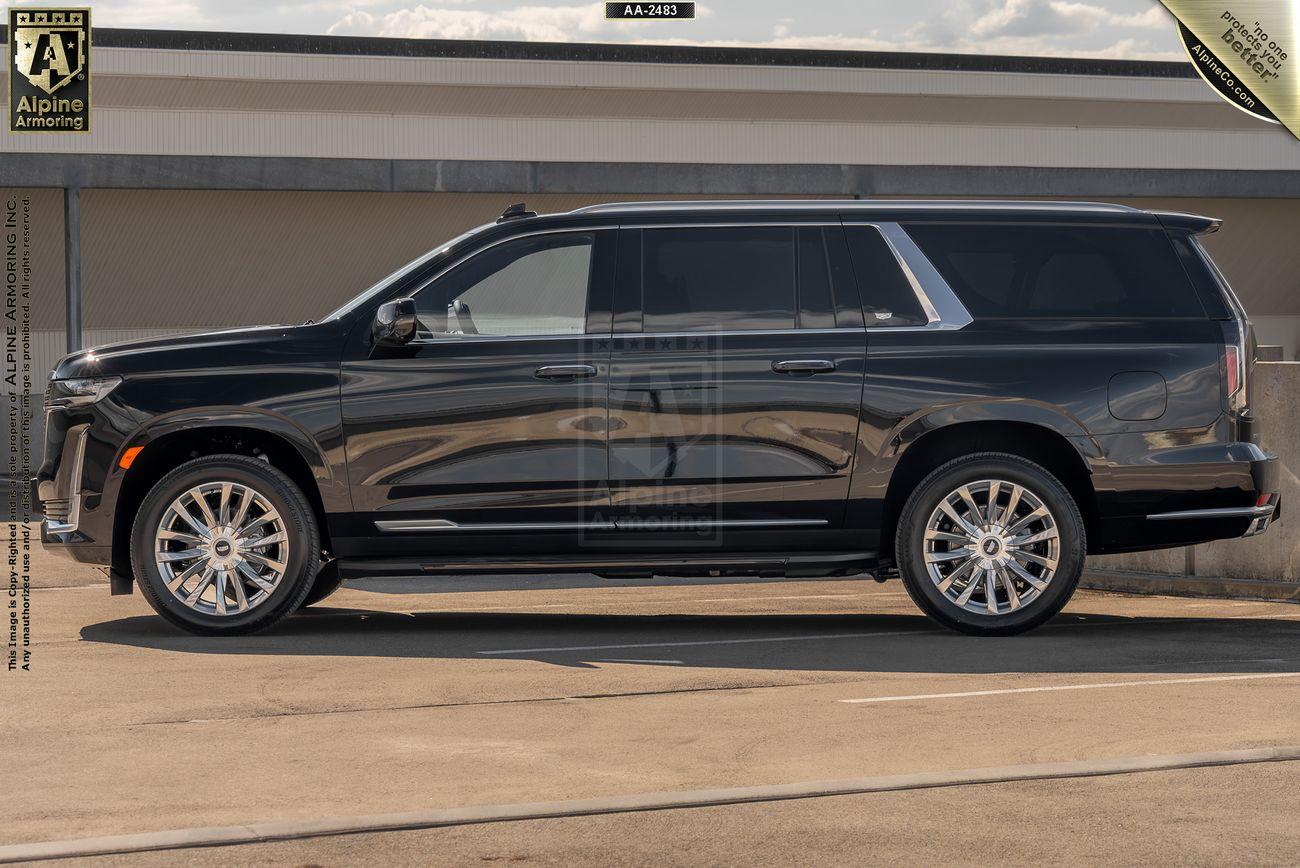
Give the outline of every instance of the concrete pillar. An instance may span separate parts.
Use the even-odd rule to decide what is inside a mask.
[[[80,187],[64,187],[64,230],[65,252],[66,352],[82,349],[82,301],[80,224]]]

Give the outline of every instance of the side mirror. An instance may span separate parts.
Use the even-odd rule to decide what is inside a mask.
[[[395,346],[408,344],[415,336],[417,328],[417,319],[415,303],[412,298],[403,298],[381,305],[377,311],[371,333],[376,344]]]

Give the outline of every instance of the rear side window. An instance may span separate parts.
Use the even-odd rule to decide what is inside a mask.
[[[792,227],[752,227],[748,228],[693,228],[644,230],[643,237],[643,329],[647,333],[731,330],[792,329],[795,325],[796,277],[796,238]]]
[[[913,224],[905,228],[974,316],[1000,318],[1203,318],[1206,314],[1163,230],[1117,227],[1004,224],[991,225]]]
[[[876,228],[869,226],[850,226],[845,229],[859,288],[867,327],[925,325],[928,321],[917,297],[893,253]]]

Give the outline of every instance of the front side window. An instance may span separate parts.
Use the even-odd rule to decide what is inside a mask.
[[[594,239],[590,233],[529,236],[502,243],[470,258],[415,295],[420,339],[474,335],[517,336],[585,333],[585,329]]]
[[[796,271],[795,231],[788,227],[648,229],[642,235],[643,330],[647,333],[790,329],[795,327]]]
[[[974,316],[996,318],[1172,318],[1205,317],[1204,311],[1165,233],[1155,229],[1111,226],[911,224],[906,230]]]

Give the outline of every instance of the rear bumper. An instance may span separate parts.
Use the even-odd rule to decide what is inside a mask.
[[[1123,468],[1112,477],[1159,479],[1160,491],[1128,491],[1111,502],[1144,509],[1109,509],[1099,489],[1103,534],[1095,553],[1147,550],[1196,544],[1217,540],[1254,536],[1266,531],[1280,516],[1280,468],[1276,456],[1266,453],[1255,444],[1238,442],[1195,449],[1195,460],[1161,463],[1157,468]]]

